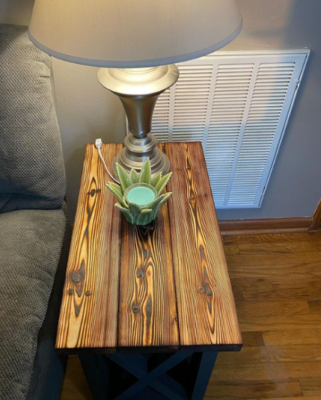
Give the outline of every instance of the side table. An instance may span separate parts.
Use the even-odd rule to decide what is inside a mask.
[[[128,224],[114,206],[116,201],[105,185],[110,179],[104,169],[94,145],[87,145],[61,309],[56,344],[57,349],[79,355],[90,387],[95,400],[136,398],[141,399],[186,399],[198,400],[203,398],[219,351],[239,351],[243,345],[216,214],[201,143],[165,143],[164,150],[170,159],[173,175],[167,189],[174,194],[163,207],[156,221],[149,227],[136,227]],[[102,152],[109,168],[114,157],[123,147],[119,144],[103,145]]]

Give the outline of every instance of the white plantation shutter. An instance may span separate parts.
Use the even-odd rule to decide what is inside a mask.
[[[160,141],[202,141],[215,203],[217,208],[253,208],[260,207],[285,129],[309,54],[309,50],[266,52],[219,52],[202,58],[179,64],[180,76],[178,83],[160,96],[155,109],[152,131]]]
[[[171,106],[170,102],[171,98],[174,100],[174,97],[170,95],[170,91],[168,90],[162,94],[159,98],[157,102],[157,106],[155,108],[153,116],[153,124],[152,129],[153,133],[159,141],[164,142],[168,141],[169,135],[169,130],[172,123],[170,123],[170,110],[172,111],[171,114],[173,114],[173,110],[174,102]],[[163,128],[166,127],[166,129]]]
[[[238,147],[241,139],[242,131],[246,117],[246,105],[250,100],[249,91],[252,80],[254,67],[253,64],[245,63],[243,64],[228,64],[222,65],[218,64],[213,72],[213,81],[214,83],[212,105],[209,105],[209,121],[207,134],[203,139],[203,143],[209,175],[216,206],[221,207],[225,206],[229,198],[230,188],[230,183],[233,176],[234,165],[238,160]],[[246,193],[246,189],[244,185],[244,193]]]

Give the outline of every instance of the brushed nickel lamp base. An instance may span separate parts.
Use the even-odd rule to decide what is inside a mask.
[[[126,137],[124,141],[124,148],[116,157],[113,164],[113,168],[114,176],[117,176],[115,166],[116,162],[122,165],[125,170],[129,171],[133,168],[140,171],[145,160],[149,158],[153,175],[159,172],[166,174],[170,168],[170,163],[168,158],[157,146],[157,140],[151,132],[153,111],[159,96],[162,93],[176,82],[179,76],[179,71],[175,65],[167,65],[163,66],[146,68],[100,68],[98,74],[98,79],[101,84],[119,97],[124,107],[128,121],[128,126],[130,133]]]

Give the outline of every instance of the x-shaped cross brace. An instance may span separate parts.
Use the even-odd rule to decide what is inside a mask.
[[[150,387],[160,394],[162,398],[173,400],[199,400],[203,399],[209,379],[213,369],[217,355],[217,353],[210,352],[202,353],[194,353],[193,357],[197,358],[197,367],[193,379],[195,382],[192,392],[188,394],[185,388],[173,378],[167,374],[168,371],[192,355],[192,352],[182,351],[169,356],[167,359],[150,371],[148,369],[148,362],[146,356],[139,354],[126,354],[122,353],[101,355],[88,355],[80,357],[88,382],[92,390],[94,399],[100,400],[107,398],[108,384],[108,372],[106,366],[101,357],[105,357],[139,380],[113,399],[120,400],[130,399],[146,387]],[[93,369],[98,367],[95,373]],[[186,376],[186,381],[190,378]]]
[[[188,398],[184,388],[173,379],[166,374],[167,371],[175,366],[191,355],[191,352],[181,352],[175,354],[159,365],[150,372],[147,371],[147,366],[146,359],[140,354],[132,355],[130,360],[126,355],[118,353],[106,356],[120,366],[139,379],[136,383],[119,395],[115,400],[121,400],[128,399],[147,386],[151,387],[168,398],[174,400],[187,400]],[[159,379],[163,377],[162,381]]]

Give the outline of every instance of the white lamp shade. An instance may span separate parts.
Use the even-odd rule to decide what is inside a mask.
[[[36,0],[29,30],[30,37],[34,44],[47,53],[57,58],[76,63],[101,67],[127,68],[157,66],[184,61],[202,56],[217,50],[227,44],[236,37],[242,28],[242,19],[234,0],[47,0]]]

